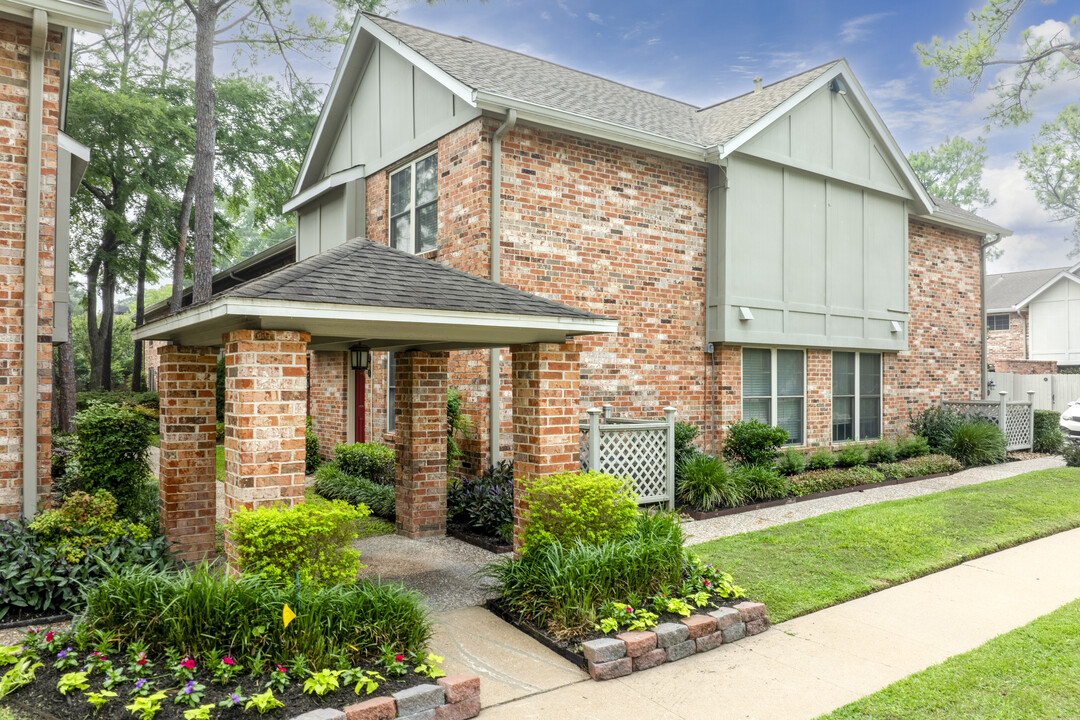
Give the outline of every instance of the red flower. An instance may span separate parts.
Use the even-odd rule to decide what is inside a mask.
[[[195,664],[194,660],[189,657],[185,657],[181,662],[180,665],[186,669],[191,670],[195,669]]]
[[[280,665],[277,666],[277,671],[281,672],[282,673],[286,673],[287,671],[285,667]]]
[[[399,655],[395,655],[395,661],[400,662],[404,660],[404,656],[400,654]]]
[[[52,642],[54,637],[54,633],[52,632],[47,632],[45,636],[46,643],[47,642]]]
[[[234,665],[234,659],[228,656],[227,656],[222,659],[223,664],[230,666]]]
[[[138,660],[137,659],[136,664],[141,666],[146,664],[147,662],[146,657],[145,659],[145,654],[141,653],[140,654]]]
[[[628,613],[632,613],[633,611],[632,607],[628,606],[626,608],[626,612]]]

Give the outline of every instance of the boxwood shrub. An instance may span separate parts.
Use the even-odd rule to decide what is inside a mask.
[[[1033,452],[1060,453],[1065,439],[1060,427],[1060,413],[1053,411],[1036,410],[1034,414],[1034,427]]]
[[[780,428],[765,424],[755,419],[736,422],[730,425],[723,449],[724,457],[738,464],[755,465],[771,463],[779,453],[782,446],[788,439],[788,433]]]
[[[156,429],[152,420],[134,407],[112,404],[92,403],[76,416],[78,439],[77,459],[82,487],[88,492],[106,490],[115,498],[121,513],[129,517],[135,517],[153,512],[156,508],[153,502],[147,508],[147,485],[151,478],[148,453],[152,435]]]
[[[392,448],[376,443],[356,443],[352,444],[340,444],[335,447],[334,458],[343,473],[363,478],[382,485],[393,485],[395,477],[395,453]]]
[[[604,473],[591,471],[579,473],[571,472],[557,473],[535,479],[525,495],[526,510],[522,552],[527,554],[537,547],[555,541],[567,543],[579,540],[588,545],[596,545],[614,539],[625,537],[633,530],[638,514],[635,494],[630,490],[628,480]]]

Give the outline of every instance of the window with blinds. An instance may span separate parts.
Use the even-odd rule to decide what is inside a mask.
[[[390,243],[392,247],[410,253],[420,253],[435,249],[437,245],[437,155],[432,153],[390,174]]]
[[[769,425],[774,425],[787,431],[789,444],[803,444],[805,439],[805,356],[803,350],[795,350],[760,348],[744,348],[742,362],[742,415],[744,420],[755,419]]]
[[[881,437],[882,357],[881,353],[834,352],[832,364],[832,438],[834,442],[875,439]]]

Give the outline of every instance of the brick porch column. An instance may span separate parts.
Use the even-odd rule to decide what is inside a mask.
[[[318,351],[309,353],[310,376],[309,383],[309,400],[312,428],[320,443],[320,455],[323,460],[333,459],[335,445],[352,442],[347,433],[348,417],[348,374],[350,370],[348,362],[348,353],[344,351]]]
[[[305,486],[306,349],[311,336],[307,333],[294,331],[239,330],[224,334],[226,379],[225,404],[226,522],[236,509],[272,505],[279,502],[289,506],[303,501]],[[236,568],[236,556],[230,539],[227,535],[226,550],[230,565]]]
[[[163,526],[168,537],[179,544],[180,559],[196,562],[213,555],[215,543],[216,491],[216,388],[217,350],[205,347],[163,346],[158,349],[159,363],[158,371],[160,447],[159,491]]]
[[[557,472],[580,470],[580,344],[540,343],[511,347],[514,466],[514,550],[520,550],[524,518],[524,494],[534,478]]]
[[[410,351],[396,354],[396,406],[395,447],[397,455],[396,480],[396,525],[398,534],[413,538],[444,535],[446,527],[446,413],[449,353]]]

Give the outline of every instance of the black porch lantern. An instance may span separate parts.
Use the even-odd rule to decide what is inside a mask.
[[[350,360],[350,365],[353,370],[364,370],[370,372],[370,360],[371,354],[370,349],[363,345],[358,343],[349,348]]]

